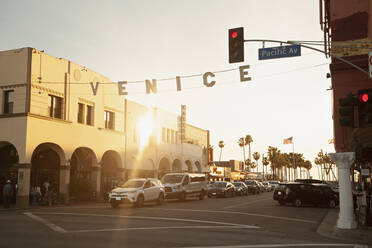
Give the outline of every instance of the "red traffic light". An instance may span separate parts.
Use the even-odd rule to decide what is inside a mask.
[[[366,93],[361,93],[359,96],[359,101],[364,102],[362,103],[367,103],[369,99],[369,95]]]
[[[231,34],[231,36],[234,40],[238,35],[237,31],[233,31]]]

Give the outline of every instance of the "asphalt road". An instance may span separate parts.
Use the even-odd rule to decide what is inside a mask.
[[[88,247],[92,248],[99,247],[109,248],[114,247],[359,247],[335,239],[331,239],[317,233],[316,230],[329,209],[325,207],[303,207],[281,206],[272,199],[272,192],[231,198],[205,198],[204,200],[190,199],[184,202],[168,201],[160,206],[153,204],[147,204],[142,208],[137,208],[127,205],[122,205],[116,209],[105,203],[95,203],[82,205],[55,207],[44,207],[21,210],[0,211],[0,248],[3,243],[8,247]]]

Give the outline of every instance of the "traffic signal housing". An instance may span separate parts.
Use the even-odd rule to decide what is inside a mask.
[[[340,113],[339,121],[340,125],[346,127],[354,127],[354,106],[358,105],[356,97],[354,96],[350,93],[347,97],[339,99],[339,115]]]
[[[239,27],[241,28],[228,29],[229,43],[229,63],[233,63],[242,62],[244,61],[244,32],[243,27]]]
[[[363,89],[358,91],[358,110],[359,128],[372,127],[372,89]]]

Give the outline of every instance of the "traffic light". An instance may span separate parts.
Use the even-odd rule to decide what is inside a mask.
[[[350,93],[347,97],[339,99],[339,112],[340,116],[339,118],[339,122],[341,126],[350,127],[354,127],[354,106],[358,105],[357,104],[357,101],[355,97]]]
[[[372,126],[372,89],[363,89],[358,91],[358,109],[359,123],[359,127],[362,128],[370,126]]]
[[[239,27],[241,28],[228,29],[229,41],[229,63],[233,63],[242,62],[244,61],[244,32],[243,27]]]

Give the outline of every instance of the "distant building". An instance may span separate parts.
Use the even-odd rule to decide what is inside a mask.
[[[32,186],[40,186],[48,180],[64,202],[68,202],[72,195],[88,198],[100,198],[118,182],[124,179],[137,176],[158,177],[169,171],[195,171],[208,173],[208,162],[209,131],[188,125],[185,119],[185,105],[182,110],[183,121],[178,115],[154,108],[149,108],[125,99],[119,92],[118,85],[100,74],[68,60],[54,57],[34,48],[23,48],[0,52],[0,186],[9,178],[18,184],[17,204],[21,207],[28,206],[30,190]]]
[[[230,181],[232,179],[239,179],[241,173],[244,174],[243,169],[243,164],[241,161],[235,160],[231,160],[227,161],[213,161],[213,162],[210,166],[210,175],[212,178],[214,177],[218,179],[222,179]]]

